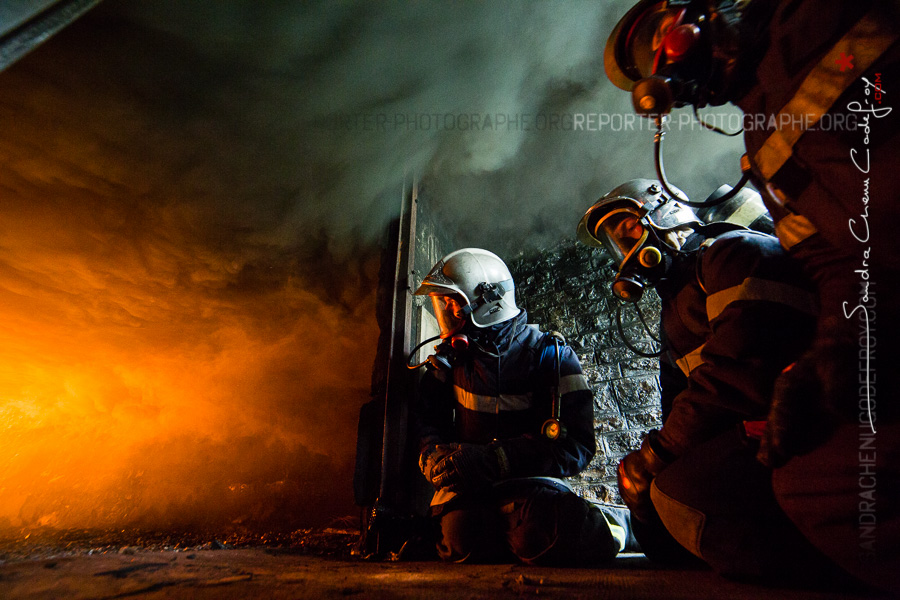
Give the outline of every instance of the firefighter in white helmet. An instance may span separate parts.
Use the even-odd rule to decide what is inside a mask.
[[[421,381],[415,411],[422,472],[435,489],[430,511],[437,525],[437,551],[444,561],[473,562],[513,560],[542,565],[591,565],[613,558],[627,542],[625,511],[610,506],[605,510],[577,496],[558,478],[575,475],[588,466],[595,452],[592,395],[573,351],[557,339],[526,324],[526,313],[516,306],[514,281],[505,263],[493,253],[478,248],[465,248],[448,254],[435,265],[415,294],[429,295],[444,339],[456,338],[457,353],[448,362],[431,362]],[[558,428],[546,428],[554,397],[558,397]],[[552,359],[547,366],[542,359],[547,348]]]

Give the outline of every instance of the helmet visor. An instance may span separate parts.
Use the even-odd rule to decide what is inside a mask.
[[[684,10],[666,8],[665,3],[661,2],[650,7],[634,21],[630,25],[626,30],[621,30],[619,34],[624,36],[623,45],[626,63],[631,74],[639,78],[645,78],[654,74],[659,67],[660,55],[664,40],[669,32],[680,23]]]
[[[593,233],[595,238],[600,242],[609,253],[611,257],[619,268],[645,240],[648,234],[639,217],[634,210],[627,208],[621,208],[610,212],[599,221]]]
[[[467,314],[458,296],[454,295],[445,295],[433,294],[430,296],[434,311],[440,330],[440,335],[442,339],[448,338],[461,329],[465,325]]]

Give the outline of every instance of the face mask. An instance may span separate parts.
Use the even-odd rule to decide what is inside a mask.
[[[461,330],[466,323],[467,318],[462,305],[454,296],[446,295],[430,295],[434,311],[441,332],[440,336],[443,340],[449,338],[454,334]]]
[[[594,237],[602,243],[619,268],[612,290],[615,295],[625,301],[636,302],[641,298],[647,281],[658,276],[662,262],[662,255],[659,249],[649,243],[650,231],[641,221],[635,210],[630,208],[622,208],[610,212],[599,221],[594,232]]]

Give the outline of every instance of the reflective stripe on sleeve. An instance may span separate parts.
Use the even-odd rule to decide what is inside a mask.
[[[689,376],[692,371],[704,363],[701,353],[705,346],[705,343],[694,350],[688,353],[679,359],[676,360],[676,364],[685,376]]]
[[[493,414],[499,411],[516,411],[525,410],[531,407],[532,403],[530,394],[516,395],[502,394],[499,398],[495,396],[481,395],[466,391],[458,386],[454,386],[455,396],[458,403],[465,408],[473,411]]]
[[[752,277],[748,277],[740,284],[715,293],[707,297],[706,306],[708,318],[710,322],[719,316],[729,304],[736,301],[743,300],[773,302],[789,306],[797,310],[811,314],[815,314],[815,297],[810,293],[791,285],[779,282]]]
[[[561,377],[558,391],[560,395],[563,395],[572,392],[584,390],[590,390],[590,388],[585,377],[581,374],[574,374]]]
[[[789,251],[792,247],[817,233],[815,226],[806,218],[800,215],[790,214],[778,221],[775,226],[776,235],[784,248]]]
[[[794,96],[782,109],[776,119],[786,116],[790,127],[776,128],[754,156],[754,161],[765,180],[771,179],[791,156],[794,146],[807,129],[815,125],[821,116],[825,114],[844,91],[897,40],[900,33],[890,30],[878,20],[876,7],[855,24],[829,51],[806,77]],[[850,69],[846,69],[841,59],[847,55],[855,61]]]

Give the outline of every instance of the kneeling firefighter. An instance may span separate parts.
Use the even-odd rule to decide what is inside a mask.
[[[592,393],[585,380],[577,356],[556,335],[546,334],[526,323],[526,312],[516,306],[513,278],[504,262],[492,252],[468,247],[451,253],[437,263],[415,294],[430,296],[444,342],[430,359],[418,389],[418,402],[413,412],[419,442],[421,471],[436,490],[430,508],[437,530],[437,550],[442,559],[455,562],[487,562],[517,560],[530,564],[563,566],[592,565],[611,559],[629,542],[627,511],[622,507],[602,507],[580,498],[560,478],[577,474],[589,464],[595,452]]]
[[[663,423],[661,429],[649,431],[639,449],[627,455],[618,466],[619,491],[631,511],[635,535],[649,557],[660,561],[691,561],[684,548],[724,575],[773,579],[797,573],[822,572],[824,562],[778,507],[771,488],[771,470],[756,461],[758,431],[768,413],[776,378],[807,347],[815,328],[815,302],[812,286],[774,237],[729,223],[702,224],[689,208],[670,198],[655,180],[637,179],[617,187],[594,204],[580,221],[576,232],[580,242],[607,250],[618,270],[612,289],[617,298],[637,303],[647,288],[654,288],[661,299],[661,332],[660,375]]]
[[[900,77],[900,3],[896,0],[640,0],[620,21],[606,43],[605,64],[608,77],[618,87],[631,91],[636,112],[659,121],[673,108],[733,104],[743,110],[744,174],[762,193],[781,242],[815,283],[820,312],[815,339],[793,368],[780,376],[758,459],[773,468],[778,501],[814,544],[850,573],[871,584],[900,592],[900,402],[877,402],[878,398],[894,399],[900,391],[900,371],[878,366],[876,342],[900,337],[900,321],[894,308],[900,301],[900,254],[896,249],[895,225],[900,219],[900,191],[895,180],[900,159],[900,114],[891,98]],[[875,494],[879,497],[877,527],[860,514],[860,494]],[[860,488],[860,445],[874,446],[876,437],[878,450],[865,465],[868,488]],[[820,426],[808,427],[810,417]]]

